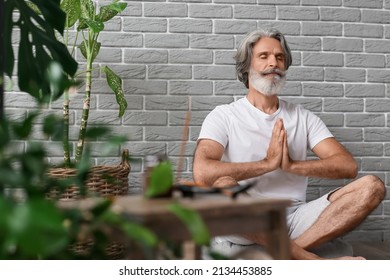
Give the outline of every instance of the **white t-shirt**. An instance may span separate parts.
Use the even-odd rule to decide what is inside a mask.
[[[307,148],[311,149],[321,141],[325,139],[333,136],[321,119],[309,111],[298,105],[279,100],[279,107],[277,111],[271,115],[265,113],[255,107],[244,97],[230,104],[217,106],[204,120],[198,140],[203,139],[211,139],[216,141],[221,144],[225,148],[222,161],[229,162],[251,162],[265,159],[275,122],[279,118],[283,119],[284,126],[287,131],[288,139],[289,154],[292,160],[306,160],[307,156]],[[256,184],[248,192],[253,196],[271,197],[291,199],[297,201],[306,201],[307,177],[296,175],[278,169],[249,180],[256,180]]]

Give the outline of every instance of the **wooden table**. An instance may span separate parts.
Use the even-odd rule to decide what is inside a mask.
[[[281,199],[262,199],[245,196],[239,196],[235,199],[222,195],[198,195],[192,198],[177,197],[171,198],[145,199],[142,195],[118,196],[114,201],[112,208],[115,212],[119,213],[124,217],[132,221],[136,221],[145,226],[155,233],[158,237],[166,237],[173,241],[182,242],[191,240],[190,233],[186,227],[173,213],[168,210],[168,205],[174,202],[178,202],[183,206],[196,210],[201,216],[208,228],[210,236],[216,236],[262,232],[266,234],[268,241],[267,251],[275,259],[290,259],[289,242],[286,225],[285,211],[286,207],[290,205],[290,201]],[[96,199],[87,199],[75,201],[64,201],[60,202],[60,207],[76,207],[86,209],[93,205]],[[193,257],[200,258],[199,249]]]

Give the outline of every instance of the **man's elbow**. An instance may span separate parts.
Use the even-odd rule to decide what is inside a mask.
[[[358,167],[357,163],[355,159],[351,159],[350,163],[347,165],[345,166],[348,166],[347,173],[347,178],[349,178],[351,179],[356,177],[358,173]]]

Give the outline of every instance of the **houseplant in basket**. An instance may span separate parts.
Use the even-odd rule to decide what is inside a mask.
[[[86,0],[61,0],[61,7],[66,15],[65,27],[66,31],[61,38],[64,44],[71,47],[70,54],[74,56],[78,49],[85,59],[85,64],[82,69],[78,71],[74,77],[77,80],[83,79],[85,88],[80,125],[76,147],[74,154],[74,160],[72,160],[72,143],[69,136],[69,109],[71,105],[70,91],[65,91],[63,95],[63,114],[64,128],[63,141],[64,163],[63,168],[54,168],[49,171],[51,176],[67,178],[75,175],[76,170],[72,167],[76,164],[80,164],[85,150],[85,141],[89,136],[87,128],[90,110],[91,94],[93,91],[93,85],[92,72],[101,70],[106,76],[107,83],[115,95],[119,108],[119,112],[118,117],[122,117],[126,109],[127,105],[122,88],[122,80],[114,71],[107,66],[101,68],[92,66],[99,53],[101,45],[99,41],[99,34],[105,29],[105,23],[121,12],[126,8],[127,3],[119,2],[119,0],[113,0],[111,3],[98,7],[98,1]],[[118,166],[93,166],[91,170],[86,184],[87,190],[104,196],[128,194],[128,175],[130,171],[130,166],[128,162],[128,150],[123,150],[121,162]],[[68,188],[62,196],[64,198],[77,198],[80,193],[79,187],[75,186],[71,188]],[[107,130],[100,128],[90,128],[94,136],[107,133]],[[118,142],[124,141],[123,137],[118,137]]]

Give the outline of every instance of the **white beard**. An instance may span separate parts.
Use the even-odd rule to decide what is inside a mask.
[[[286,81],[286,75],[285,71],[274,69],[258,72],[257,72],[250,68],[249,75],[249,80],[252,86],[259,92],[267,96],[276,95],[280,93],[284,86]],[[279,74],[271,77],[267,77],[264,75],[271,73],[275,73]]]

